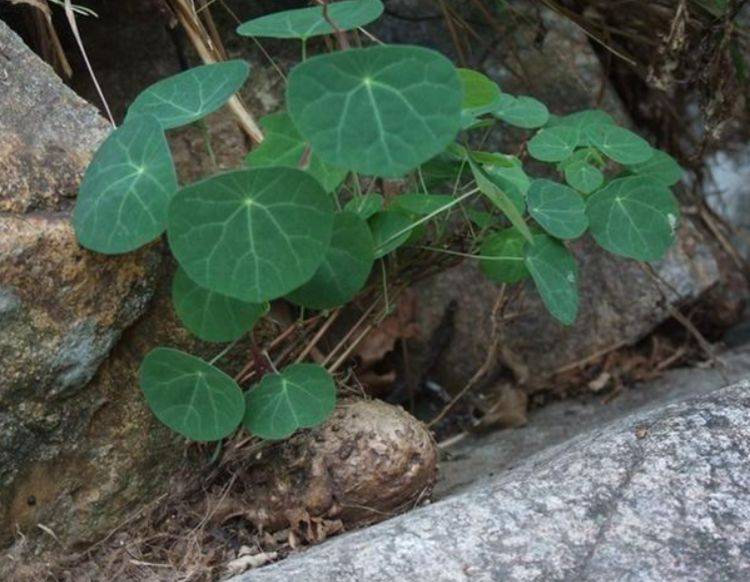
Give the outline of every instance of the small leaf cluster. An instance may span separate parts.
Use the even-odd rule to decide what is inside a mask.
[[[490,281],[511,284],[530,278],[552,316],[570,325],[578,312],[578,270],[566,243],[589,232],[601,247],[620,256],[647,261],[661,258],[673,242],[679,211],[669,187],[680,179],[681,169],[671,158],[597,109],[558,117],[533,97],[510,95],[478,71],[459,69],[438,52],[415,46],[368,46],[305,57],[307,39],[361,27],[381,16],[381,0],[346,0],[329,5],[327,17],[320,6],[274,13],[242,24],[239,35],[301,39],[304,59],[288,74],[285,109],[261,119],[266,139],[246,156],[245,166],[184,185],[178,183],[165,132],[198,121],[227,102],[249,77],[249,65],[236,60],[197,67],[156,83],[134,99],[124,122],[99,146],[81,185],[73,220],[80,243],[91,250],[111,254],[131,252],[165,235],[179,266],[171,286],[175,312],[187,329],[206,342],[233,342],[249,333],[274,300],[283,299],[306,310],[329,310],[349,303],[370,284],[375,262],[397,266],[402,256],[422,257],[425,252],[474,256]],[[157,348],[147,355],[141,367],[140,384],[150,408],[164,424],[194,441],[220,440],[241,426],[259,438],[278,439],[323,422],[335,407],[336,387],[330,372],[316,364],[298,363],[262,376],[246,390],[212,363],[172,348]],[[475,149],[473,136],[504,124],[526,131],[524,157]],[[523,167],[526,156],[551,166],[549,176],[533,179]],[[406,193],[385,196],[379,180],[399,178],[409,185]],[[450,246],[458,229],[472,252],[460,252]]]

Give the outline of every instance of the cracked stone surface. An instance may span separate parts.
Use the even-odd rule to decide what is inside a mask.
[[[747,460],[750,450],[750,381],[746,381],[671,403],[662,402],[594,427],[524,459],[519,464],[446,499],[374,527],[338,538],[287,560],[234,578],[235,582],[267,582],[294,580],[383,582],[397,580],[440,582],[511,580],[515,581],[586,580],[746,580],[750,578],[750,469]]]

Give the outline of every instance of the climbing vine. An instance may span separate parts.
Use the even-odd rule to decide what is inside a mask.
[[[478,71],[457,68],[441,54],[421,47],[381,45],[350,48],[344,32],[373,22],[383,11],[381,0],[347,0],[329,5],[274,13],[241,25],[237,31],[244,36],[300,39],[304,58],[288,75],[285,110],[261,119],[266,139],[248,154],[245,167],[180,186],[164,132],[197,121],[221,107],[242,87],[250,73],[247,63],[237,60],[200,66],[161,81],[143,91],[131,105],[123,124],[112,132],[97,151],[81,184],[74,219],[78,239],[84,247],[106,254],[129,253],[165,234],[179,266],[171,286],[175,311],[187,329],[207,342],[233,342],[246,335],[268,310],[270,301],[282,298],[309,311],[333,309],[353,301],[380,271],[373,266],[419,251],[472,257],[491,281],[510,285],[530,278],[550,313],[563,325],[573,324],[578,311],[578,269],[566,243],[589,232],[599,245],[615,255],[642,261],[660,260],[674,240],[680,209],[670,189],[683,173],[674,160],[597,109],[557,117],[535,98],[510,95]],[[175,349],[158,347],[144,358],[139,379],[148,404],[163,424],[195,441],[219,441],[242,426],[253,435],[277,440],[324,421],[335,407],[336,389],[332,375],[320,364],[299,363],[263,374],[247,391],[214,364]],[[511,125],[524,134],[521,155],[482,150],[474,137]],[[308,38],[335,33],[341,50],[306,58]],[[404,193],[386,195],[377,190],[378,179],[399,179]],[[524,163],[533,160],[549,166],[543,177],[531,178]]]

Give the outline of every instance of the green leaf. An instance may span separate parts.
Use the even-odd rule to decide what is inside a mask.
[[[565,166],[564,173],[567,183],[574,188],[586,194],[588,194],[601,187],[604,181],[604,175],[598,168],[584,161],[577,161]]]
[[[532,235],[521,214],[513,201],[504,190],[503,190],[469,157],[470,166],[478,187],[483,194],[498,208],[504,213],[514,227],[528,240],[532,241]]]
[[[302,363],[289,366],[280,374],[272,374],[264,376],[260,383],[246,393],[246,411],[243,421],[244,426],[254,435],[266,439],[276,440],[285,438],[301,428],[309,428],[319,425],[327,419],[335,408],[336,398],[336,389],[332,378],[323,367],[313,364]]]
[[[515,283],[529,276],[524,260],[524,250],[526,241],[516,229],[505,229],[487,237],[480,248],[480,253],[482,257],[479,262],[480,269],[490,281],[501,283]]]
[[[565,325],[571,325],[575,320],[578,312],[579,300],[577,286],[577,267],[574,258],[562,243],[557,240],[546,235],[535,235],[533,244],[527,246],[525,260],[526,266],[531,275],[545,305],[553,316]]]
[[[501,104],[501,93],[497,84],[484,75],[476,71],[469,69],[460,68],[457,70],[461,81],[464,95],[462,105],[463,111],[469,115],[475,117],[495,111]]]
[[[202,340],[213,342],[228,342],[233,341],[252,329],[256,322],[268,309],[268,304],[247,303],[201,287],[192,281],[182,269],[178,269],[174,276],[172,284],[172,298],[175,311],[185,327]]]
[[[242,391],[231,377],[201,359],[175,349],[157,348],[148,353],[140,366],[140,385],[149,406],[159,420],[173,430],[190,439],[197,441],[215,441],[227,436],[237,428],[243,417],[245,406]]]
[[[73,221],[79,242],[86,248],[103,253],[114,254],[129,252],[157,238],[166,228],[168,203],[178,188],[176,175],[168,145],[162,129],[156,119],[150,116],[142,116],[125,123],[111,133],[98,149],[87,169],[79,190]]]
[[[614,180],[589,198],[587,205],[591,233],[600,246],[612,253],[642,261],[653,261],[662,258],[674,241],[679,214],[679,206],[671,191],[646,177],[632,176]]]
[[[220,108],[243,85],[249,74],[249,65],[243,60],[230,60],[196,67],[155,83],[139,94],[128,110],[127,120],[142,114],[153,115],[165,130],[185,125],[202,118]]]
[[[364,286],[371,271],[374,259],[374,241],[367,223],[357,215],[349,212],[343,212],[335,215],[331,245],[326,252],[322,263],[312,278],[302,286],[286,297],[294,303],[313,309],[327,309],[341,305],[352,299]]]
[[[481,229],[489,228],[498,224],[499,222],[499,217],[490,213],[472,208],[467,208],[466,211],[469,219]]]
[[[575,128],[564,126],[558,126],[540,130],[528,143],[528,150],[530,155],[536,159],[545,162],[558,162],[566,159],[573,153],[578,142],[578,132]]]
[[[261,125],[265,131],[265,138],[263,142],[246,156],[245,161],[251,167],[283,166],[302,169],[318,180],[327,192],[331,192],[337,188],[345,178],[347,174],[346,170],[333,167],[324,162],[309,148],[309,144],[305,142],[295,127],[288,113],[280,112],[263,117],[260,121]],[[306,157],[304,167],[300,167],[300,161]]]
[[[546,124],[549,119],[549,112],[546,106],[539,101],[533,98],[525,96],[514,97],[505,93],[501,94],[501,101],[500,105],[493,113],[496,117],[509,124],[518,127],[529,129],[540,127]]]
[[[401,46],[377,46],[363,49],[354,49],[314,57],[295,67],[288,78],[287,102],[294,124],[321,158],[332,165],[366,174],[387,177],[399,177],[443,151],[456,136],[461,124],[462,89],[459,77],[450,61],[439,53],[419,47]]]
[[[557,238],[566,239],[576,238],[585,232],[588,226],[588,219],[586,213],[586,206],[582,198],[575,190],[556,182],[544,179],[539,179],[532,182],[527,197],[528,210],[530,214],[548,233]]]
[[[646,140],[624,128],[613,125],[597,125],[587,128],[586,133],[590,143],[611,159],[621,164],[630,165],[647,161],[653,155],[654,151]]]
[[[518,163],[503,165],[485,165],[484,168],[489,178],[502,190],[506,193],[514,204],[521,215],[525,214],[526,206],[525,196],[531,183],[530,179],[523,169],[519,160]]]
[[[370,218],[369,225],[373,236],[375,248],[375,259],[380,258],[391,252],[406,242],[410,237],[412,230],[412,221],[405,213],[387,210],[379,212]]]
[[[436,212],[440,212],[455,205],[455,198],[449,195],[426,194],[420,193],[407,193],[395,197],[392,201],[390,209],[397,209],[418,216],[425,216]]]
[[[312,7],[288,10],[267,15],[246,22],[238,27],[237,31],[239,35],[255,37],[286,38],[298,38],[304,40],[314,36],[330,34],[335,31],[328,20],[324,19],[323,6]],[[335,24],[338,29],[344,31],[364,26],[379,18],[385,8],[380,0],[346,0],[340,2],[330,3],[328,9],[329,20]]]
[[[615,121],[610,115],[603,111],[599,110],[586,110],[560,117],[555,117],[550,120],[548,127],[555,127],[562,126],[574,128],[578,131],[578,145],[590,145],[587,135],[588,128],[600,125],[615,125]]]
[[[354,213],[364,220],[367,220],[377,212],[382,209],[384,202],[382,195],[375,193],[354,197],[345,205],[344,210]]]
[[[289,168],[259,168],[223,173],[186,187],[175,196],[170,206],[168,232],[170,245],[175,256],[190,278],[202,287],[249,302],[258,303],[285,295],[311,278],[322,261],[330,241],[333,222],[332,202],[317,181],[302,171]]]
[[[645,162],[627,166],[630,171],[640,176],[647,177],[655,182],[664,186],[672,186],[682,179],[684,171],[676,161],[670,155],[663,151],[654,149],[653,156]]]

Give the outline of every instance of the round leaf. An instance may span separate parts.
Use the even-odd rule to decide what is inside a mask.
[[[526,278],[529,274],[524,262],[524,249],[526,242],[524,238],[517,230],[510,228],[493,234],[485,239],[480,250],[481,258],[479,262],[480,269],[490,281],[501,283],[514,283]]]
[[[287,101],[294,124],[320,157],[332,165],[367,174],[388,177],[399,177],[441,152],[456,136],[461,124],[461,83],[453,65],[441,54],[424,48],[404,46],[379,46],[362,49],[353,49],[312,58],[294,68],[288,79]]]
[[[168,231],[170,246],[179,263],[193,281],[205,288],[249,302],[258,303],[285,295],[311,278],[322,261],[330,240],[333,221],[332,201],[317,181],[304,172],[289,168],[260,168],[223,173],[186,187],[175,196],[170,206]]]
[[[243,417],[245,406],[242,392],[233,379],[215,367],[198,358],[175,349],[156,348],[145,357],[140,368],[140,384],[149,406],[157,418],[171,429],[194,441],[212,441],[221,439],[236,429]]]
[[[590,143],[611,159],[619,163],[629,165],[644,162],[651,158],[654,151],[646,140],[624,128],[607,124],[587,127],[586,134]]]
[[[139,94],[128,110],[128,119],[143,114],[153,115],[164,129],[175,128],[195,121],[218,109],[243,85],[249,74],[249,65],[243,60],[230,60],[196,67],[157,82]]]
[[[577,285],[577,267],[574,258],[562,243],[557,240],[546,235],[535,235],[534,243],[527,246],[525,261],[526,266],[545,305],[550,313],[564,325],[571,325],[575,320],[578,312],[579,300]]]
[[[324,162],[313,152],[308,150],[309,145],[302,138],[286,112],[281,112],[264,117],[260,122],[265,132],[265,140],[245,157],[246,163],[252,167],[283,166],[302,169],[318,180],[327,192],[331,192],[337,188],[346,177],[347,171],[330,166]],[[304,157],[304,167],[299,166]]]
[[[630,171],[640,176],[647,177],[653,181],[665,186],[672,186],[681,180],[684,172],[677,162],[668,154],[660,150],[654,150],[653,156],[648,161],[638,164],[627,166]]]
[[[541,179],[533,181],[527,195],[527,204],[530,215],[552,236],[563,239],[573,239],[584,233],[588,226],[585,203],[579,194],[574,190],[564,185],[545,179]]]
[[[540,130],[528,143],[528,150],[531,156],[538,160],[545,162],[558,162],[566,159],[573,153],[578,142],[578,132],[575,128],[564,126],[558,126]]]
[[[322,5],[314,7],[295,9],[274,13],[248,21],[238,27],[237,32],[244,36],[280,38],[296,38],[305,39],[315,36],[334,33],[334,29],[324,15]],[[345,0],[340,2],[330,3],[328,9],[329,20],[333,22],[339,30],[349,30],[363,26],[379,18],[385,8],[380,0]]]
[[[175,311],[185,327],[202,340],[213,342],[228,342],[233,341],[252,329],[256,322],[268,310],[268,305],[244,302],[201,287],[192,281],[182,269],[178,269],[174,276],[172,284],[172,298]]]
[[[367,220],[377,212],[382,209],[384,201],[382,195],[375,193],[354,197],[345,205],[344,209],[357,215],[364,220]]]
[[[539,101],[531,97],[524,96],[514,97],[505,93],[501,95],[500,105],[493,113],[496,117],[509,124],[518,127],[529,129],[540,127],[546,124],[549,119],[549,112],[546,106]]]
[[[409,238],[412,231],[412,221],[406,214],[396,211],[383,211],[375,214],[369,221],[369,225],[373,236],[375,248],[375,258],[379,258],[391,252],[406,242]]]
[[[678,203],[670,191],[648,178],[635,176],[615,179],[604,188],[595,193],[588,199],[587,206],[591,232],[598,244],[610,252],[642,261],[653,261],[662,258],[674,240],[679,213]]]
[[[166,228],[168,204],[178,187],[176,175],[168,145],[162,129],[156,119],[150,116],[140,116],[125,123],[111,133],[98,149],[87,169],[79,190],[73,221],[79,242],[85,247],[102,253],[113,254],[129,252],[157,238]]]
[[[253,434],[264,439],[282,439],[294,433],[297,429],[313,427],[325,421],[334,409],[336,400],[336,389],[332,378],[324,368],[314,364],[294,364],[285,369],[281,374],[266,375],[257,386],[246,393],[246,411],[243,422],[244,426]]]
[[[371,270],[374,259],[374,241],[367,223],[358,216],[349,212],[342,212],[335,216],[331,241],[322,263],[313,277],[301,287],[286,297],[294,303],[313,309],[327,309],[346,303],[360,291],[366,282]]]
[[[565,166],[564,173],[567,183],[574,188],[586,194],[588,194],[599,188],[604,183],[604,176],[600,170],[594,166],[584,161],[577,161]]]

